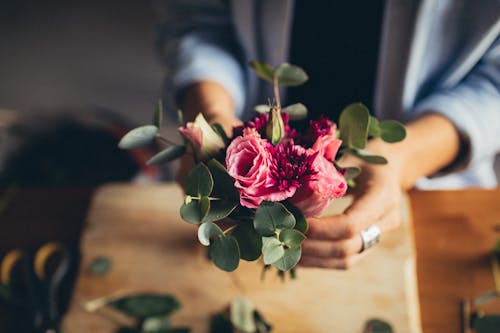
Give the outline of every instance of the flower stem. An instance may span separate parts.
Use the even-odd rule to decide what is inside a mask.
[[[278,78],[276,76],[273,78],[274,96],[275,94],[276,106],[279,108],[277,109],[281,109],[280,93],[279,92]]]

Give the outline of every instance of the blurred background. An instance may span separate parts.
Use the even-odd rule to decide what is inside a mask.
[[[27,112],[44,110],[48,111],[65,106],[100,106],[115,110],[139,123],[149,122],[152,111],[160,93],[163,71],[154,49],[155,27],[158,17],[152,1],[120,1],[116,0],[100,1],[56,0],[46,1],[24,0],[0,0],[0,108]]]

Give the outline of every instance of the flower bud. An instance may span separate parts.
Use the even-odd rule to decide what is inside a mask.
[[[271,109],[269,118],[266,127],[266,136],[268,140],[270,140],[273,145],[275,145],[281,141],[285,134],[285,128],[283,120],[280,113],[280,108],[274,105]]]
[[[192,146],[197,159],[201,161],[205,161],[212,157],[215,157],[225,146],[223,139],[213,129],[208,123],[201,113],[195,118],[195,121],[187,123],[185,127],[180,127],[179,130],[182,135],[188,139]]]

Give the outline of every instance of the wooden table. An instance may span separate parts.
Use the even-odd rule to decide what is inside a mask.
[[[426,192],[418,191],[410,192],[413,216],[417,256],[417,273],[423,332],[432,333],[460,332],[460,301],[464,298],[473,298],[494,289],[494,285],[490,265],[490,254],[497,238],[500,237],[500,233],[495,231],[495,226],[500,225],[500,189],[493,190],[435,191]],[[496,312],[500,314],[500,307],[496,301]]]
[[[368,253],[366,259],[348,271],[307,268],[298,269],[298,280],[282,283],[271,271],[263,283],[260,279],[262,264],[257,262],[241,262],[239,267],[233,274],[221,271],[205,258],[205,252],[196,239],[196,227],[181,221],[178,211],[182,198],[181,190],[174,185],[142,186],[112,185],[101,188],[96,195],[88,219],[89,226],[82,238],[82,264],[71,308],[65,320],[65,330],[72,333],[101,332],[113,332],[117,326],[107,319],[82,309],[89,301],[116,294],[126,294],[152,291],[172,294],[179,298],[184,308],[172,317],[172,322],[180,326],[189,326],[193,333],[207,332],[211,316],[225,308],[233,297],[242,294],[249,298],[274,326],[273,333],[300,333],[362,332],[365,322],[372,318],[379,318],[390,322],[396,332],[420,333],[415,271],[414,251],[411,229],[407,214],[406,223],[386,237]],[[91,276],[88,269],[92,261],[99,256],[109,257],[113,264],[111,271],[103,276]],[[342,209],[336,205],[331,209]],[[341,200],[336,203],[347,203]]]

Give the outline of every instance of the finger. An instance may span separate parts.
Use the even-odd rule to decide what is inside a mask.
[[[370,190],[361,196],[342,214],[318,218],[308,218],[309,228],[307,233],[309,238],[314,239],[335,240],[351,238],[358,234],[363,230],[383,217],[399,206],[398,201],[399,195],[389,195],[395,199],[390,199],[378,192]]]
[[[337,269],[346,270],[354,266],[357,262],[363,258],[365,254],[361,253],[362,254],[358,254],[344,258],[324,258],[312,256],[305,256],[304,254],[298,264],[303,267],[313,267],[322,268]]]
[[[310,237],[303,242],[302,249],[304,255],[314,256],[326,258],[344,258],[359,253],[363,246],[361,236],[361,231],[349,238],[338,240],[310,238]],[[387,215],[376,221],[376,223],[371,223],[378,226],[381,232],[381,238],[388,231],[398,226],[401,221],[401,215],[398,209],[393,209]]]
[[[312,256],[324,258],[346,258],[352,255],[359,253],[362,246],[362,241],[360,236],[356,236],[350,239],[337,241],[327,240],[306,239],[302,244],[302,251],[303,255],[308,256]]]

